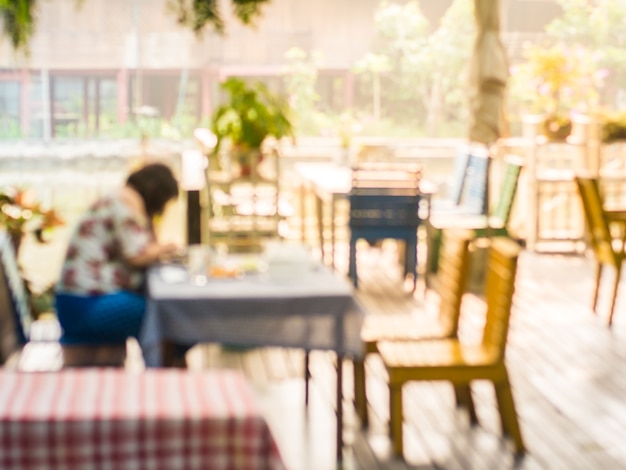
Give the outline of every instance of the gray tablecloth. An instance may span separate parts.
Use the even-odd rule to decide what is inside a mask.
[[[139,338],[147,367],[159,367],[162,363],[160,341],[165,339],[184,344],[207,342],[246,346],[272,346],[332,350],[343,356],[362,356],[363,349],[360,333],[364,315],[353,296],[351,283],[321,265],[285,279],[277,280],[263,274],[246,275],[241,279],[208,279],[206,285],[196,285],[186,276],[165,276],[165,270],[171,270],[171,265],[151,268],[148,274],[149,299],[146,318]]]

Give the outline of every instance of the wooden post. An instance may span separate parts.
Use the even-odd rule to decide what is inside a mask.
[[[201,215],[200,194],[200,190],[186,190],[187,198],[187,209],[186,213],[187,223],[187,244],[189,245],[201,243]]]

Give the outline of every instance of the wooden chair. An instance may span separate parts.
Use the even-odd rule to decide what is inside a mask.
[[[462,182],[453,184],[453,200],[433,198],[431,205],[430,216],[433,217],[447,214],[456,215],[460,214],[471,215],[483,215],[487,213],[487,203],[486,196],[487,180],[490,163],[489,151],[483,147],[469,147],[465,150],[467,153],[467,162],[463,172],[461,172],[462,166],[458,159],[455,163],[454,174],[454,179],[457,180],[462,176]]]
[[[430,317],[408,317],[404,315],[370,315],[366,317],[361,334],[365,347],[365,355],[378,352],[377,342],[384,340],[414,340],[438,338],[452,338],[456,337],[462,298],[465,291],[469,269],[469,257],[468,246],[473,235],[471,231],[457,230],[446,230],[444,234],[444,241],[438,277],[438,290],[440,295],[439,314],[435,321]],[[363,426],[367,426],[368,422],[365,369],[364,365],[365,357],[354,361],[355,407]],[[459,390],[457,396],[460,402],[464,401]]]
[[[31,316],[27,300],[25,288],[20,273],[10,235],[3,229],[0,233],[0,363],[4,363],[12,356],[19,352],[27,342],[30,334]]]
[[[413,290],[415,290],[417,278],[417,231],[420,224],[419,208],[422,197],[419,188],[421,173],[421,166],[402,167],[386,165],[382,166],[370,166],[353,168],[352,188],[348,197],[350,205],[349,222],[350,235],[349,248],[349,275],[358,289],[356,247],[358,239],[364,239],[371,244],[383,239],[395,239],[405,242],[404,271],[405,276],[410,273],[413,275]]]
[[[436,273],[439,248],[441,244],[441,233],[444,228],[460,228],[473,230],[478,238],[496,236],[510,236],[508,228],[523,163],[519,157],[513,156],[507,156],[504,161],[504,173],[498,196],[498,202],[494,210],[488,215],[481,215],[449,212],[441,214],[433,213],[426,224],[428,240],[428,273]]]
[[[626,211],[608,211],[604,209],[602,196],[599,189],[598,178],[589,176],[577,175],[575,178],[579,191],[589,235],[589,242],[595,255],[596,262],[595,285],[593,295],[592,309],[596,314],[602,272],[605,265],[615,268],[615,278],[611,293],[611,300],[608,318],[608,326],[612,324],[613,317],[621,274],[621,270],[626,254]],[[610,229],[610,223],[622,223],[621,239],[614,237]]]
[[[126,358],[126,344],[108,344],[86,345],[70,345],[62,344],[63,363],[63,367],[92,367],[96,366],[103,367],[124,367]]]
[[[6,286],[6,281],[3,271],[0,275],[0,365],[3,365],[12,360],[15,355],[19,353],[24,344],[19,338],[18,325],[14,317],[13,310],[11,303],[10,294]]]
[[[431,208],[434,212],[451,209],[452,208],[457,208],[461,205],[463,194],[467,179],[468,169],[470,165],[472,150],[470,146],[464,145],[457,148],[455,155],[454,164],[451,178],[447,186],[445,197],[436,199],[432,201]]]
[[[486,285],[486,298],[487,310],[481,344],[465,344],[456,338],[450,338],[425,341],[384,341],[377,344],[389,377],[390,403],[390,431],[395,453],[401,456],[403,452],[402,429],[403,425],[402,398],[403,384],[413,381],[448,381],[456,385],[469,387],[472,381],[487,380],[494,384],[503,432],[513,438],[517,454],[523,454],[525,449],[516,413],[505,361],[505,353],[518,257],[521,247],[509,238],[493,238],[490,249]]]

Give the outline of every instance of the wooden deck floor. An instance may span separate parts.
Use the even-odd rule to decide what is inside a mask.
[[[593,315],[590,309],[592,262],[581,256],[541,255],[525,252],[521,257],[507,354],[514,394],[528,453],[521,461],[513,461],[510,444],[501,438],[493,391],[488,383],[476,383],[473,390],[481,425],[472,428],[464,411],[455,409],[451,386],[444,383],[416,383],[405,386],[405,460],[390,456],[390,443],[387,437],[388,403],[385,373],[379,358],[373,354],[367,361],[371,424],[369,430],[361,430],[351,405],[352,394],[351,363],[345,362],[345,469],[421,469],[434,468],[457,469],[609,469],[626,468],[626,448],[623,444],[626,428],[626,288],[622,283],[613,329],[607,328],[603,317]],[[246,351],[224,351],[215,345],[204,345],[190,352],[191,367],[241,367],[254,383],[287,463],[294,470],[320,470],[334,468],[334,358],[331,353],[313,353],[313,395],[309,410],[304,410],[302,370],[303,356],[300,351],[273,349]],[[356,295],[370,316],[404,312],[411,315],[435,314],[436,297],[420,290],[412,296],[402,285],[393,252],[365,248],[360,255],[361,288]],[[469,339],[482,320],[482,302],[469,295],[465,300],[469,311],[462,319],[462,334]],[[600,312],[608,308],[605,294],[601,297]]]
[[[594,316],[589,307],[592,287],[592,260],[581,256],[547,255],[524,252],[520,260],[507,356],[515,400],[528,453],[521,461],[513,461],[510,444],[501,438],[493,391],[488,383],[476,383],[473,389],[481,425],[472,428],[464,411],[455,408],[451,387],[444,383],[414,383],[405,387],[405,460],[390,455],[390,443],[387,436],[388,402],[385,373],[379,358],[373,354],[366,361],[371,426],[362,431],[352,406],[352,373],[350,361],[344,363],[345,381],[344,468],[352,470],[389,469],[579,469],[626,469],[626,399],[626,287],[622,281],[613,327],[609,329],[603,316]],[[303,351],[272,348],[245,351],[224,349],[217,345],[199,345],[188,356],[190,368],[231,367],[242,369],[253,384],[288,467],[293,470],[325,470],[335,468],[334,391],[334,354],[315,351],[312,356],[312,392],[309,408],[304,407]],[[436,296],[430,291],[425,297],[422,282],[412,296],[400,278],[396,252],[386,246],[382,250],[365,246],[359,250],[360,288],[356,295],[369,316],[403,312],[409,315],[435,315]],[[470,295],[465,300],[468,310],[461,320],[462,335],[469,340],[482,321],[482,303]],[[608,307],[608,294],[603,292],[598,310],[604,313]],[[345,253],[341,249],[337,256],[340,271],[345,272]],[[604,287],[608,290],[611,280],[608,275]]]

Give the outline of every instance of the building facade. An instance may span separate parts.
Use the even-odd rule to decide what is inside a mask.
[[[166,121],[180,129],[206,121],[219,97],[219,82],[231,75],[264,79],[271,87],[281,89],[287,50],[296,46],[309,54],[316,50],[320,55],[318,87],[324,101],[337,109],[349,107],[354,93],[353,64],[370,50],[374,29],[374,14],[379,0],[272,0],[254,27],[244,27],[228,15],[229,1],[222,0],[227,32],[223,37],[210,30],[198,37],[178,24],[174,15],[167,11],[167,0],[87,0],[79,4],[62,0],[39,2],[36,33],[27,56],[14,52],[5,40],[0,47],[0,138],[26,138],[45,139],[71,137],[123,136],[139,125],[149,129],[154,122]],[[546,5],[556,5],[552,0],[503,0],[504,25],[515,26],[516,31],[533,30],[523,22],[546,14]],[[421,0],[421,8],[434,25],[452,1]],[[545,22],[555,13],[549,10]]]

